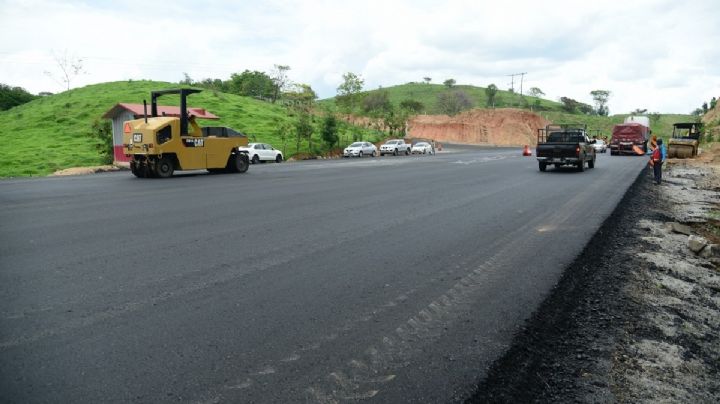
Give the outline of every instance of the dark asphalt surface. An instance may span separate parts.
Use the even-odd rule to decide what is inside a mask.
[[[646,158],[599,155],[596,168],[579,173],[569,169],[538,172],[536,159],[520,157],[520,150],[454,147],[436,156],[406,156],[255,165],[245,174],[212,175],[200,174],[179,175],[167,180],[136,179],[128,172],[59,178],[0,180],[0,402],[350,402],[447,402],[468,398],[489,365],[507,349],[513,334],[533,312],[615,206],[643,167]]]

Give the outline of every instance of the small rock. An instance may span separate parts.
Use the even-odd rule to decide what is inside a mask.
[[[704,258],[720,257],[720,245],[716,244],[708,244],[707,246],[700,251],[700,256]]]
[[[696,254],[700,253],[700,252],[708,243],[708,241],[704,238],[699,236],[691,235],[690,235],[688,239],[688,247],[690,250]]]
[[[670,230],[675,233],[687,235],[689,236],[695,234],[694,230],[689,226],[679,223],[675,222],[671,222],[673,223],[670,223]]]

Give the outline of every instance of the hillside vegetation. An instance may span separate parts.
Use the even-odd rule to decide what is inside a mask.
[[[98,150],[99,142],[92,134],[93,123],[117,103],[142,103],[143,99],[150,101],[150,91],[177,88],[179,84],[151,81],[124,81],[92,85],[49,96],[42,97],[0,113],[0,139],[5,146],[0,149],[0,177],[46,175],[57,170],[71,167],[99,165],[104,163]],[[290,156],[296,153],[296,141],[293,133],[286,133],[284,143],[279,128],[291,126],[295,121],[282,106],[246,97],[209,90],[191,95],[188,99],[188,106],[204,108],[220,117],[220,121],[200,121],[201,125],[213,126],[218,125],[227,126],[248,134],[250,140],[270,143],[279,148],[285,148],[286,155]],[[179,96],[164,96],[158,99],[161,105],[179,105]],[[299,153],[308,152],[308,141],[302,140]],[[317,128],[313,137],[313,144],[321,144]],[[360,132],[359,128],[345,128],[347,132]],[[365,135],[372,140],[374,136],[365,130]],[[316,119],[313,125],[319,128],[320,120]]]
[[[438,96],[447,91],[462,91],[467,94],[474,108],[486,108],[488,98],[484,87],[479,87],[467,85],[455,85],[450,88],[444,85],[420,83],[407,83],[402,85],[380,88],[375,90],[365,91],[360,94],[361,97],[378,92],[386,92],[390,101],[395,105],[400,105],[401,101],[410,100],[418,101],[423,104],[424,108],[421,112],[427,114],[443,114],[438,104]],[[494,104],[496,108],[519,107],[535,108],[539,105],[541,110],[561,111],[563,105],[557,102],[535,97],[527,96],[522,97],[517,93],[501,90],[497,90]],[[334,105],[336,98],[331,98],[320,101],[324,104]]]
[[[608,116],[582,114],[565,112],[562,103],[535,97],[527,96],[522,97],[518,94],[507,91],[498,90],[495,96],[495,108],[521,108],[531,110],[551,122],[556,123],[574,123],[587,124],[588,129],[600,131],[601,135],[611,136],[613,126],[622,123],[629,114],[620,114]],[[422,113],[430,115],[441,115],[437,101],[440,94],[447,91],[461,90],[467,94],[472,102],[472,108],[487,108],[487,96],[483,87],[456,85],[449,89],[446,85],[419,83],[408,83],[406,84],[362,92],[360,96],[365,97],[378,92],[384,92],[392,104],[397,105],[406,100],[418,101],[425,107]],[[688,114],[658,114],[655,119],[650,115],[651,129],[655,135],[667,139],[672,133],[672,124],[678,122],[692,122],[698,118]],[[334,105],[335,98],[320,101],[325,104]],[[355,111],[361,115],[366,115],[361,111]]]

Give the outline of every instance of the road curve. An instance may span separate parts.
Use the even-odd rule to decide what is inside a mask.
[[[454,147],[435,156],[404,156],[253,165],[246,174],[214,175],[192,173],[165,180],[140,180],[125,172],[73,177],[5,180],[0,187],[0,402],[349,402],[447,402],[467,397],[487,368],[507,348],[513,334],[555,284],[565,266],[572,261],[617,204],[646,161],[642,158],[599,155],[596,168],[580,173],[567,169],[539,172],[535,158],[522,157],[517,149]]]

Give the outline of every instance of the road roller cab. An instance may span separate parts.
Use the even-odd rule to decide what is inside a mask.
[[[703,127],[701,123],[691,122],[693,123],[675,123],[673,126],[673,132],[671,137],[668,142],[668,158],[692,158],[698,155],[699,144],[703,131]]]

